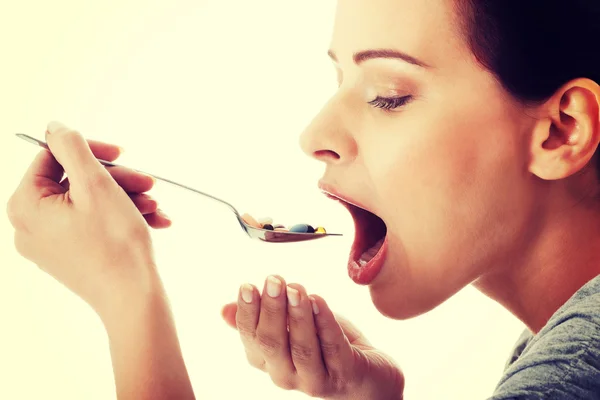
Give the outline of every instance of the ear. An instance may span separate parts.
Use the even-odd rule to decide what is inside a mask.
[[[568,177],[580,171],[592,158],[599,144],[600,136],[600,85],[588,79],[576,79],[563,86],[547,101],[539,109],[538,119],[535,125],[531,145],[531,157],[529,169],[532,173],[544,180],[556,180]]]

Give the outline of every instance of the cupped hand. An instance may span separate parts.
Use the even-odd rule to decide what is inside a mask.
[[[312,397],[328,399],[344,399],[395,400],[402,399],[404,384],[403,374],[390,357],[376,350],[350,322],[338,315],[334,315],[322,298],[314,295],[309,296],[304,288],[297,284],[287,285],[282,277],[272,276],[267,278],[262,293],[254,286],[246,283],[240,287],[237,302],[226,305],[222,311],[223,318],[232,327],[238,329],[249,363],[254,367],[266,372],[278,387],[288,390],[298,390]]]
[[[125,301],[125,293],[132,288],[147,290],[143,287],[153,282],[155,271],[153,251],[148,225],[154,228],[167,228],[171,222],[157,207],[157,202],[145,193],[153,187],[154,180],[150,177],[123,167],[104,167],[97,158],[113,161],[121,154],[118,146],[85,139],[81,134],[59,123],[53,122],[48,125],[45,138],[50,150],[41,150],[30,166],[7,204],[7,213],[15,231],[14,241],[17,251],[81,297],[99,312],[103,312],[111,301]]]

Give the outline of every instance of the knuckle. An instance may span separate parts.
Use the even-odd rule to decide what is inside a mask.
[[[275,319],[279,317],[283,312],[284,314],[284,309],[282,305],[276,302],[268,301],[263,301],[261,305],[261,317],[265,317],[270,320],[271,319]]]
[[[319,382],[312,382],[305,384],[302,390],[305,394],[311,397],[321,398],[325,396],[326,392],[323,383]]]
[[[271,379],[274,384],[280,388],[288,391],[296,389],[296,386],[292,379],[289,375],[278,375],[270,374]]]
[[[253,352],[246,349],[246,357],[248,362],[252,367],[262,371],[265,371],[266,363],[262,357],[260,357]]]
[[[79,131],[69,127],[63,125],[54,131],[52,135],[63,143],[68,144],[73,144],[73,142],[78,140],[78,136],[80,136]]]
[[[241,337],[244,339],[254,340],[256,336],[256,332],[255,331],[252,327],[241,321],[240,320],[237,324],[238,331]]]
[[[289,324],[292,325],[304,325],[306,322],[306,316],[301,312],[293,312],[295,313],[290,313],[288,314]]]
[[[19,218],[18,208],[17,207],[14,195],[9,198],[9,199],[6,205],[6,212],[9,220],[14,227],[15,224]]]
[[[6,213],[9,220],[12,226],[17,230],[24,230],[24,215],[27,215],[23,211],[23,207],[22,202],[18,202],[17,196],[12,195],[7,203],[6,208]]]
[[[305,364],[313,359],[315,355],[316,351],[310,346],[305,344],[299,343],[292,343],[290,346],[290,351],[293,359],[295,363]]]
[[[264,361],[260,361],[256,360],[248,359],[248,361],[251,366],[252,367],[256,369],[264,372],[265,370],[266,363]]]
[[[108,189],[111,185],[111,179],[106,179],[111,177],[106,176],[105,170],[101,169],[93,172],[87,173],[85,181],[85,186],[86,190],[103,190]]]
[[[323,343],[322,341],[321,346],[321,351],[324,357],[332,358],[339,357],[340,353],[341,353],[342,345],[339,343]]]
[[[281,353],[283,346],[283,341],[277,338],[273,335],[269,333],[261,332],[257,332],[257,342],[258,346],[264,355],[268,357],[273,357]]]
[[[65,126],[61,126],[54,131],[53,132],[48,139],[49,142],[54,142],[55,144],[59,144],[63,147],[70,148],[78,145],[78,143],[81,139],[81,134],[76,130]]]

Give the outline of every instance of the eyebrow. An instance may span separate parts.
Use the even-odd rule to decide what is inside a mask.
[[[404,61],[410,64],[425,68],[430,68],[431,66],[417,58],[400,51],[389,49],[370,49],[354,53],[353,60],[355,64],[360,65],[361,63],[371,59],[383,58],[388,59],[396,59]],[[337,62],[338,61],[337,57],[333,51],[329,50],[327,53],[331,59]]]

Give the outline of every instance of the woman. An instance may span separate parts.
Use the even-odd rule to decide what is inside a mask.
[[[600,3],[589,1],[527,0],[344,0],[339,2],[329,55],[338,73],[339,89],[301,137],[303,151],[327,165],[320,187],[351,210],[357,229],[348,267],[351,278],[369,287],[373,302],[382,314],[399,320],[417,316],[439,305],[470,283],[522,320],[527,327],[492,399],[591,399],[600,397],[600,214],[597,146],[600,138],[600,57],[595,45],[600,33]],[[152,179],[121,168],[104,169],[93,157],[115,160],[120,152],[116,146],[84,140],[80,134],[56,123],[48,125],[47,140],[54,157],[42,150],[8,204],[8,213],[15,228],[16,249],[86,300],[100,316],[108,331],[119,399],[194,398],[163,289],[155,267],[147,225],[157,228],[169,226],[169,220],[144,193],[152,187]],[[401,399],[404,385],[403,373],[390,358],[372,348],[353,326],[335,318],[322,298],[308,295],[303,286],[286,283],[282,277],[268,277],[262,291],[246,283],[240,287],[237,301],[223,308],[224,319],[239,330],[250,364],[267,372],[277,385],[327,399]],[[64,167],[70,181],[60,183]]]

